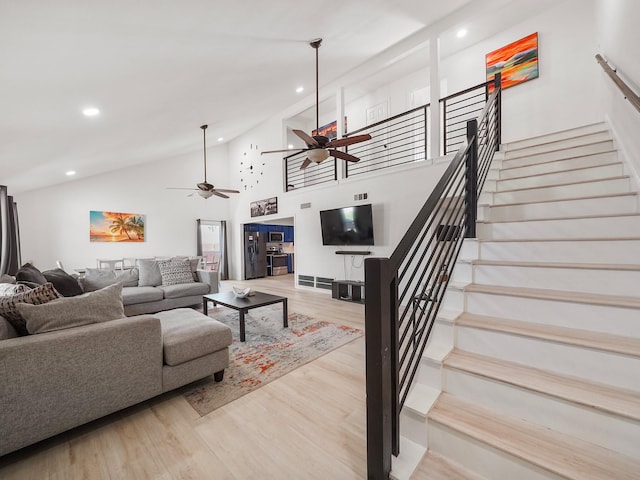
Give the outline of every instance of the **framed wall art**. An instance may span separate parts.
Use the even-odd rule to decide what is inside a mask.
[[[504,89],[539,77],[538,58],[538,33],[536,32],[487,54],[486,55],[486,75],[487,81],[492,81],[496,73],[500,72],[502,77],[500,86]],[[493,91],[493,86],[490,86],[490,92]]]
[[[250,205],[251,217],[263,216],[264,215],[277,214],[277,197],[272,197],[270,198],[253,202],[252,201]]]
[[[90,242],[143,242],[145,238],[145,215],[141,214],[116,212],[96,211],[90,211]]]

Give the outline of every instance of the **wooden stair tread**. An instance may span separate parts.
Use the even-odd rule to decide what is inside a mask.
[[[618,165],[623,165],[621,161],[613,161],[615,162],[603,163],[603,164],[572,168],[556,171],[550,171],[538,173],[503,179],[496,179],[497,182],[503,182],[528,178],[537,177],[541,177],[560,174],[562,173],[573,172],[582,170],[586,170],[604,167]]]
[[[474,284],[472,283],[465,287],[465,292],[471,292],[536,298],[557,301],[566,301],[580,303],[631,308],[636,308],[640,309],[640,298],[632,297],[576,292],[515,287]]]
[[[527,336],[562,343],[586,347],[616,353],[640,357],[640,338],[636,338],[611,334],[551,325],[546,325],[523,321],[505,319],[468,313],[464,313],[456,320],[456,325],[460,325]]]
[[[562,152],[579,148],[588,147],[605,143],[612,142],[611,138],[586,142],[576,145],[566,146],[562,146],[558,148],[553,148],[542,152],[532,153],[527,153],[520,155],[515,155],[511,156],[510,154],[519,153],[523,153],[523,151],[536,146],[547,145],[562,141],[570,140],[571,138],[539,144],[509,150],[505,150],[505,161],[509,161],[535,157],[541,155],[546,155],[551,153]],[[585,155],[577,155],[578,158]],[[547,162],[535,162],[538,163],[549,163]],[[573,156],[568,158],[574,158]],[[573,137],[577,139],[578,137]]]
[[[570,479],[591,480],[628,480],[637,479],[640,471],[640,462],[615,452],[551,430],[474,405],[444,392],[428,416],[430,422],[436,422],[545,470]]]
[[[513,220],[499,220],[495,221],[485,220],[477,220],[476,224],[488,224],[486,225],[495,224],[515,223],[534,222],[555,221],[572,220],[579,220],[603,218],[612,218],[635,217],[640,219],[640,213],[618,213],[614,215],[608,214],[600,214],[580,216],[556,217]]]
[[[560,238],[542,238],[520,239],[495,239],[485,240],[479,239],[478,242],[483,243],[498,243],[513,242],[517,243],[526,242],[573,242],[571,243],[580,242],[621,242],[636,241],[640,242],[640,237],[626,237],[604,238],[571,238],[564,237]]]
[[[531,262],[513,261],[491,260],[475,260],[471,263],[474,265],[501,266],[508,266],[528,268],[561,268],[583,270],[581,269],[604,270],[613,270],[636,271],[640,271],[640,264],[606,264],[602,263],[598,264],[594,263],[575,263],[553,262]]]
[[[514,189],[496,191],[490,193],[497,194],[531,190],[537,190],[547,188],[561,187],[565,186],[576,185],[613,180],[627,179],[631,178],[627,175],[618,175],[620,176],[604,177],[600,178],[569,182],[561,183],[550,185],[532,186]]]
[[[539,369],[455,349],[444,362],[446,367],[469,372],[489,378],[592,408],[631,419],[635,421],[640,421],[640,393],[621,389],[581,379],[558,374]]]
[[[434,452],[428,451],[414,473],[411,477],[414,480],[420,480],[424,479],[435,480],[484,480],[484,477],[476,475],[452,461]]]
[[[542,165],[552,164],[558,162],[564,162],[583,158],[592,156],[612,154],[617,152],[616,148],[600,152],[594,152],[581,155],[574,156],[557,159],[550,160],[542,162],[536,162],[528,164],[523,165],[511,166],[503,166],[504,162],[508,162],[517,159],[515,158],[505,158],[501,159],[502,162],[500,170],[506,171],[524,168],[533,166]],[[528,146],[523,148],[529,148]],[[524,158],[522,157],[516,157],[519,158]]]
[[[576,201],[583,200],[600,199],[618,197],[625,197],[629,196],[633,197],[639,194],[633,190],[628,192],[622,192],[599,195],[591,195],[558,199],[555,198],[546,200],[538,200],[526,202],[517,202],[487,205],[492,208],[497,208],[527,205],[551,203],[557,202]],[[491,192],[494,193],[501,193],[499,192]]]

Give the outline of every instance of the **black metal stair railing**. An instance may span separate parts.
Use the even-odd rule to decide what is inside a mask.
[[[365,286],[367,294],[365,301],[367,423],[367,470],[369,479],[388,479],[391,471],[391,456],[399,454],[400,432],[400,412],[408,396],[452,274],[464,238],[474,238],[478,197],[488,173],[493,156],[500,144],[501,100],[500,75],[495,78],[495,88],[478,118],[466,121],[465,140],[440,180],[392,254],[390,258],[369,258],[365,260]]]

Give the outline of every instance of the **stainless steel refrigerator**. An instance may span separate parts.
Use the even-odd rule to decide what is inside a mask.
[[[245,232],[244,248],[245,266],[245,279],[249,279],[265,277],[267,273],[266,242],[266,233],[258,232]]]

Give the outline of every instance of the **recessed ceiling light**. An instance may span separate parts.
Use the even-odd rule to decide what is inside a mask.
[[[82,110],[82,112],[85,116],[90,117],[96,116],[100,114],[100,110],[98,108],[94,107],[87,107]]]
[[[288,149],[293,149],[294,148],[292,144],[289,144],[288,147]]]
[[[76,174],[76,171],[70,170],[65,173],[65,175],[70,176],[72,176]]]
[[[463,29],[458,30],[457,35],[456,33],[457,38],[462,38],[466,36],[467,34],[467,30],[463,28]]]
[[[224,138],[222,137],[218,137],[218,142],[220,142],[224,141]]]
[[[304,91],[304,87],[300,86],[296,88],[296,93],[302,93]]]

